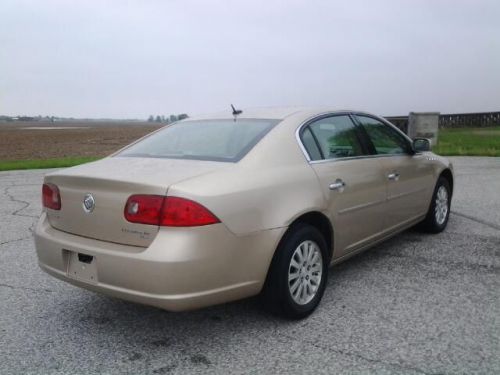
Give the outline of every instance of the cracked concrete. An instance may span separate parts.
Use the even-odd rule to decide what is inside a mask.
[[[367,357],[359,353],[355,353],[336,349],[332,347],[319,344],[315,342],[311,342],[307,341],[308,344],[324,351],[343,356],[352,357],[358,360],[364,361],[369,364],[382,365],[387,368],[387,367],[397,371],[399,373],[406,373],[404,374],[412,373],[428,375],[433,375],[436,373],[430,373],[426,372],[421,369],[414,367],[405,366],[398,363],[394,363],[385,361],[380,359],[372,358]],[[296,340],[296,338],[283,334],[284,337],[287,337],[291,340]]]
[[[0,349],[0,374],[86,374],[95,373],[118,374],[252,373],[377,374],[500,374],[500,203],[495,186],[500,186],[500,158],[453,158],[456,171],[456,188],[448,230],[438,235],[427,235],[410,230],[330,270],[328,287],[318,311],[308,319],[297,322],[282,321],[263,312],[255,299],[184,313],[171,313],[110,298],[76,288],[44,274],[38,267],[31,234],[40,212],[40,190],[44,171],[25,171],[0,173]]]
[[[21,174],[27,183],[20,183],[19,179],[12,179],[12,173],[0,173],[0,190],[1,188],[0,199],[5,196],[7,200],[2,200],[0,223],[2,229],[0,229],[0,246],[14,242],[26,240],[32,238],[32,234],[41,209],[38,192],[34,192],[36,186],[39,191],[43,178],[43,171],[37,172],[33,175],[26,171]],[[32,201],[16,198],[14,193],[10,192],[13,190],[22,193],[27,190],[31,192],[27,197],[33,199],[34,195],[38,195],[38,200]],[[23,227],[19,227],[17,222],[13,220],[13,217],[19,217],[26,218],[22,220]],[[14,235],[23,231],[25,235],[18,237]],[[34,180],[38,183],[30,182]],[[14,221],[15,226],[11,224]]]
[[[490,227],[495,229],[500,230],[500,225],[498,225],[494,223],[489,222],[480,218],[479,218],[456,211],[457,210],[452,210],[451,212],[455,215],[456,215],[472,220],[476,222]]]
[[[22,207],[19,208],[12,212],[11,215],[16,216],[21,216],[34,218],[38,218],[38,216],[30,215],[19,213],[30,206],[30,202],[25,201],[14,198],[14,195],[10,194],[9,189],[14,188],[12,187],[6,187],[4,190],[4,195],[6,195],[12,203],[13,202],[22,204]]]
[[[9,244],[15,242],[29,240],[33,239],[32,238],[32,234],[29,235],[25,237],[11,240],[0,242],[0,246],[2,245]],[[32,227],[29,228],[30,232],[34,231],[33,230]]]

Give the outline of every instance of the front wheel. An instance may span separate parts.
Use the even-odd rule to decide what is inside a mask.
[[[300,224],[291,228],[280,244],[271,265],[263,294],[265,304],[274,312],[293,319],[304,318],[313,312],[320,302],[325,289],[328,271],[328,254],[326,242],[323,236],[315,227],[304,224]]]
[[[446,228],[450,213],[451,197],[451,191],[449,181],[445,178],[441,176],[437,181],[430,206],[426,217],[420,226],[426,231],[432,233],[438,233],[442,231]]]

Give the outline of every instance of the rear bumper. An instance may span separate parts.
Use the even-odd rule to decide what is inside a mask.
[[[63,232],[51,227],[44,212],[35,230],[35,243],[40,267],[51,275],[75,285],[91,290],[139,303],[156,306],[171,311],[183,311],[226,302],[258,294],[262,288],[274,251],[285,228],[268,230],[245,236],[235,236],[222,224],[191,228],[162,228],[150,246],[146,248],[116,244],[82,237]],[[97,278],[91,281],[68,276],[68,264],[70,253],[82,253],[94,257]]]

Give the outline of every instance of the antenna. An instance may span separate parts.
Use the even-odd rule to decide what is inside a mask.
[[[240,110],[238,110],[233,106],[235,105],[231,104],[232,112],[232,113],[234,117],[234,121],[236,121],[238,115],[239,115],[244,111]]]

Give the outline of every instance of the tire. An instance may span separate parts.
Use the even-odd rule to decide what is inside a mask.
[[[420,226],[425,231],[431,233],[437,233],[441,232],[446,228],[448,221],[450,212],[451,200],[451,192],[450,185],[447,179],[441,176],[440,176],[436,184],[429,209],[425,218]]]
[[[324,237],[315,227],[305,224],[299,224],[290,228],[278,247],[270,267],[263,292],[263,300],[267,309],[274,313],[287,318],[300,319],[310,315],[316,308],[320,302],[325,289],[328,273],[329,255]],[[290,276],[292,280],[288,281]]]

